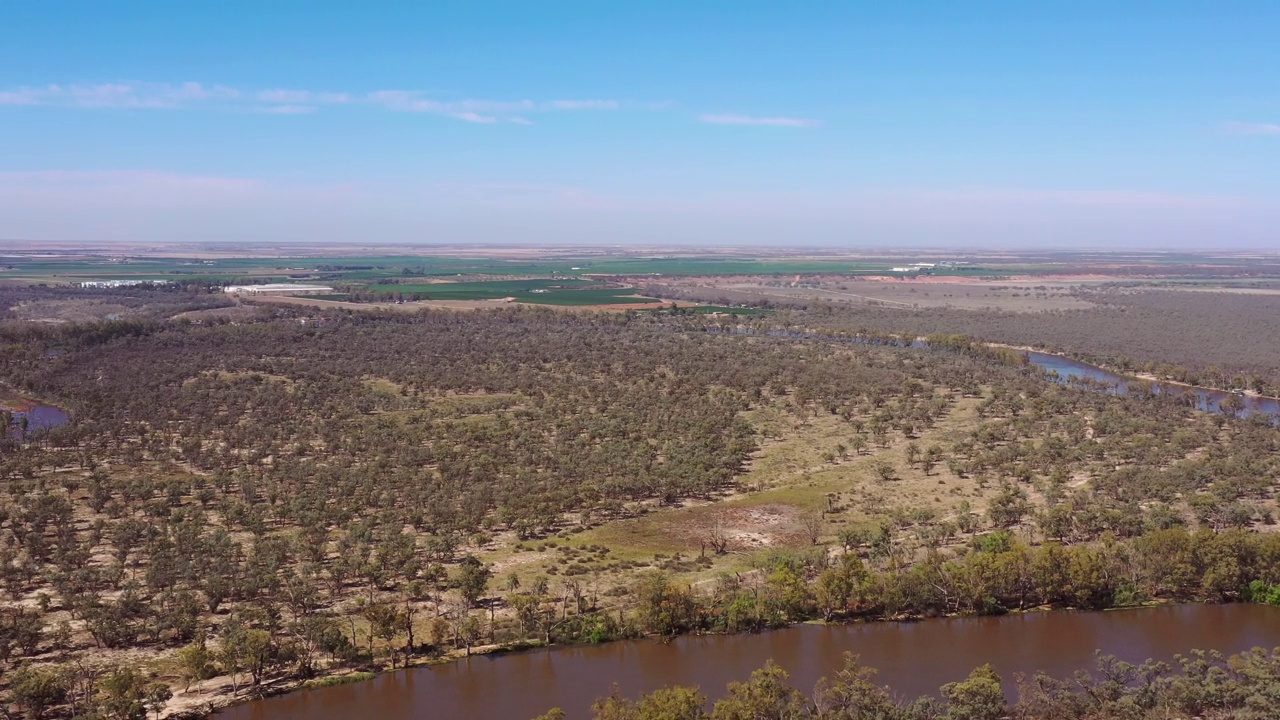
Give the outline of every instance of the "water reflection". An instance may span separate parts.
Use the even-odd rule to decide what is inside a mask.
[[[21,437],[40,431],[47,430],[64,425],[69,422],[69,417],[62,409],[28,400],[22,399],[10,405],[3,406],[3,410],[9,414],[10,420],[9,434],[13,437]],[[0,414],[0,425],[4,422]]]

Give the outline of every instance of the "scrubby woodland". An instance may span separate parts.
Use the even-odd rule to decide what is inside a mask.
[[[1074,289],[1071,294],[1094,305],[1087,309],[1022,312],[934,307],[923,309],[863,303],[852,305],[823,300],[809,302],[788,298],[762,298],[759,293],[738,293],[732,290],[685,288],[676,285],[649,289],[669,297],[800,309],[799,317],[846,330],[875,330],[920,335],[943,333],[961,334],[991,342],[1033,346],[1124,370],[1148,372],[1175,381],[1224,389],[1251,389],[1267,395],[1280,395],[1280,328],[1273,320],[1280,311],[1280,296],[1204,290],[1195,291],[1114,285]]]
[[[179,290],[174,286],[145,284],[126,288],[85,290],[66,286],[0,286],[0,320],[25,320],[46,323],[90,322],[104,320],[163,320],[185,312],[197,312],[229,307],[234,303],[226,294],[210,288],[188,288]]]
[[[0,708],[33,716],[139,717],[148,710],[194,709],[274,683],[301,681],[344,668],[392,667],[496,644],[587,642],[643,634],[751,630],[803,620],[998,613],[1041,606],[1100,608],[1159,600],[1280,601],[1280,536],[1273,534],[1280,435],[1265,417],[1240,420],[1200,412],[1165,397],[1122,397],[1050,383],[1009,351],[996,351],[962,337],[936,338],[932,350],[768,335],[784,318],[714,318],[656,313],[580,314],[517,308],[468,313],[360,314],[271,307],[238,317],[179,315],[219,304],[220,298],[171,290],[147,301],[170,312],[88,323],[31,323],[9,314],[0,323],[0,382],[12,391],[60,405],[73,418],[67,426],[0,439]],[[656,553],[626,529],[654,527],[668,545]],[[813,312],[804,325],[845,329],[854,319]],[[740,517],[781,517],[775,532],[735,526]]]

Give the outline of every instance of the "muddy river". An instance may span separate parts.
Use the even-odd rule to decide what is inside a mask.
[[[242,705],[217,714],[218,720],[255,720],[376,718],[380,720],[529,719],[553,707],[562,707],[571,719],[588,718],[590,704],[616,684],[630,696],[671,684],[699,685],[712,699],[721,695],[727,682],[744,678],[770,658],[779,663],[806,692],[819,677],[836,672],[846,651],[859,655],[863,663],[879,669],[878,681],[909,697],[936,693],[941,684],[964,678],[974,667],[990,661],[1002,675],[1012,700],[1015,673],[1043,670],[1060,677],[1091,667],[1096,649],[1132,662],[1151,658],[1167,660],[1196,647],[1230,653],[1280,645],[1280,609],[1259,605],[1240,604],[1215,606],[1193,605],[1094,613],[1064,611],[984,618],[943,619],[909,623],[890,622],[839,626],[802,626],[759,634],[679,638],[669,643],[647,640],[533,651],[493,657],[475,657],[452,664],[386,674],[370,681],[293,693]]]

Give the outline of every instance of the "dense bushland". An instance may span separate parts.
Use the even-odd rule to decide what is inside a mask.
[[[646,633],[753,629],[802,619],[1002,612],[1041,605],[1097,608],[1162,599],[1261,600],[1280,579],[1280,543],[1260,529],[1274,522],[1278,432],[1263,420],[1239,421],[1197,412],[1169,398],[1112,396],[1048,383],[1010,356],[954,336],[935,351],[727,332],[740,323],[786,322],[637,314],[587,315],[532,309],[402,315],[350,314],[285,308],[233,320],[212,317],[197,323],[149,318],[52,325],[0,320],[0,383],[67,407],[73,422],[50,431],[0,440],[0,642],[8,698],[33,713],[50,706],[82,713],[123,697],[131,711],[165,702],[159,685],[145,673],[116,677],[105,668],[127,650],[162,658],[164,682],[177,685],[219,675],[254,686],[281,676],[304,678],[338,666],[368,667],[497,641],[583,642]],[[709,535],[698,558],[615,559],[610,547],[573,545],[574,530],[747,491],[738,481],[764,440],[749,414],[765,407],[800,428],[819,417],[837,419],[850,440],[828,452],[827,465],[866,455],[877,463],[813,522],[809,544],[753,555],[753,568],[692,587],[678,573],[713,566],[725,546]],[[885,500],[906,469],[974,499],[946,516]],[[561,555],[555,577],[497,572],[479,556],[524,551]],[[915,444],[964,403],[974,419],[944,442]],[[903,445],[908,468],[880,456]],[[844,523],[852,503],[863,520]]]
[[[1273,396],[1280,393],[1280,329],[1272,320],[1280,310],[1280,297],[1273,295],[1117,287],[1075,290],[1077,295],[1097,305],[1090,309],[1023,312],[936,307],[924,309],[868,304],[849,305],[825,301],[807,302],[784,298],[770,298],[729,290],[665,287],[666,295],[707,301],[734,302],[791,309],[794,322],[854,331],[865,330],[890,331],[911,336],[944,333],[962,334],[990,342],[1033,346],[1133,372],[1147,372],[1176,381],[1226,389],[1249,389]]]

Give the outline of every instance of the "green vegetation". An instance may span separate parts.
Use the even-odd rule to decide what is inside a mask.
[[[676,686],[655,691],[632,701],[615,693],[593,705],[594,720],[1004,720],[1188,720],[1195,717],[1222,720],[1252,720],[1273,717],[1280,698],[1280,650],[1258,649],[1228,658],[1199,650],[1179,659],[1176,669],[1165,663],[1148,661],[1137,666],[1106,655],[1097,659],[1095,673],[1081,672],[1069,680],[1038,674],[1018,680],[1017,701],[1008,705],[999,676],[989,664],[976,669],[965,679],[942,686],[938,698],[926,697],[907,702],[874,681],[875,670],[859,664],[855,656],[846,655],[844,666],[831,678],[822,678],[807,695],[791,685],[786,672],[771,663],[753,673],[748,681],[729,683],[726,696],[706,711],[707,699],[697,688]],[[534,720],[548,720],[564,717],[557,708]]]
[[[949,614],[989,615],[1046,606],[1096,610],[1143,603],[1154,598],[1219,602],[1250,597],[1270,603],[1274,594],[1266,583],[1250,589],[1250,578],[1280,574],[1280,540],[1273,535],[1235,531],[1190,533],[1182,528],[1149,532],[1128,542],[1107,538],[1100,544],[1065,545],[1051,541],[1034,548],[1004,530],[973,538],[968,552],[950,557],[936,551],[913,563],[883,557],[896,552],[889,528],[851,532],[848,542],[854,550],[833,562],[821,556],[826,552],[779,552],[763,559],[759,580],[743,581],[735,575],[721,575],[709,593],[694,592],[659,573],[646,577],[636,589],[640,625],[647,634],[670,635],[699,630],[738,632],[758,630],[820,617],[827,620],[852,617],[929,617]]]
[[[1273,606],[1280,607],[1280,584],[1269,583],[1261,580],[1255,580],[1249,583],[1248,590],[1245,597],[1250,601],[1267,604]]]
[[[309,689],[338,686],[371,680],[377,676],[374,672],[353,672],[345,674],[314,679],[306,682],[303,687]]]

